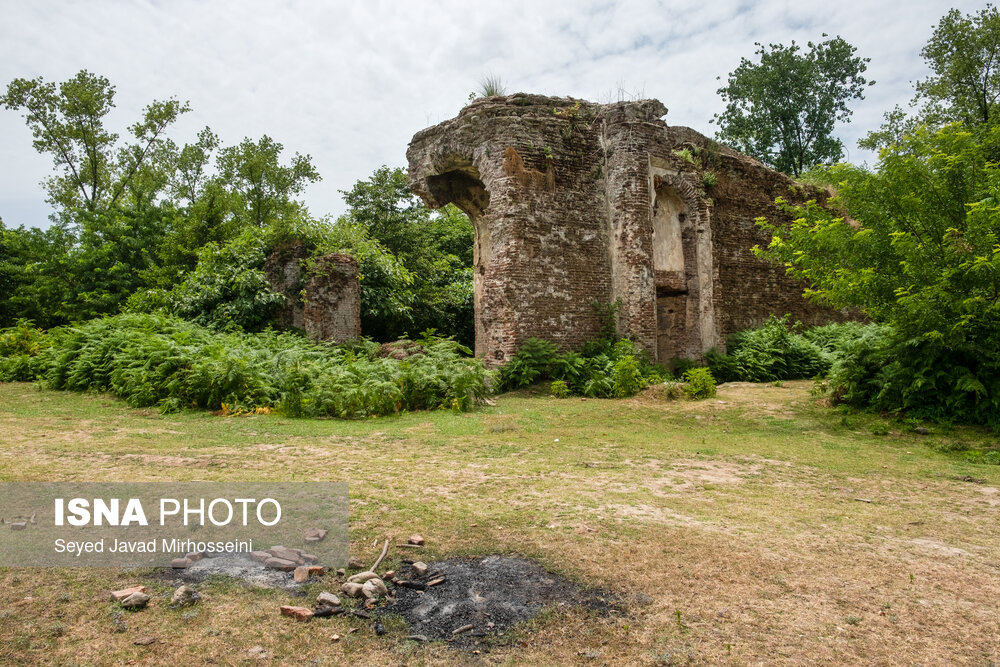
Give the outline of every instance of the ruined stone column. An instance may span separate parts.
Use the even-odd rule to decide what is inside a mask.
[[[332,253],[317,259],[305,285],[303,321],[306,334],[314,340],[341,342],[360,339],[361,334],[360,315],[361,297],[357,260],[347,254]]]

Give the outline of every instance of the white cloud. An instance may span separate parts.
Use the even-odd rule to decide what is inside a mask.
[[[85,2],[6,3],[0,30],[0,84],[21,76],[63,81],[82,68],[107,76],[118,88],[118,107],[112,121],[121,132],[151,99],[173,96],[190,100],[194,109],[171,133],[179,142],[192,139],[199,128],[209,124],[228,144],[266,133],[284,144],[288,152],[310,153],[324,178],[305,193],[306,202],[315,214],[343,212],[340,191],[384,164],[404,166],[407,141],[417,130],[455,115],[485,73],[502,75],[511,90],[596,99],[614,97],[619,87],[660,99],[671,110],[666,120],[712,134],[708,120],[722,108],[715,91],[742,56],[752,57],[755,42],[804,42],[839,33],[872,60],[868,74],[878,82],[855,108],[854,122],[840,132],[853,160],[868,157],[854,146],[857,138],[880,124],[882,112],[911,98],[913,81],[927,74],[918,53],[947,7],[931,0],[914,0],[905,6],[841,0],[838,4],[781,1],[705,2],[701,0],[556,2],[538,0],[344,3],[239,1],[206,3],[189,0],[130,2],[92,0]],[[30,134],[16,113],[0,110],[0,215],[8,225],[44,224],[48,209],[38,182],[50,173],[50,160],[32,152]],[[975,12],[983,5],[960,1],[958,9]]]

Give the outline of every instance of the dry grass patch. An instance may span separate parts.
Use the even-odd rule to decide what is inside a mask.
[[[399,540],[416,531],[429,539],[423,559],[494,553],[526,555],[576,583],[608,589],[625,600],[623,617],[602,619],[577,609],[551,608],[499,645],[484,641],[477,657],[443,645],[406,643],[403,625],[390,623],[388,635],[376,639],[362,619],[321,619],[302,625],[278,616],[278,605],[302,601],[287,593],[253,590],[220,580],[201,585],[205,601],[188,616],[164,602],[172,587],[145,571],[0,570],[0,662],[79,664],[159,663],[249,664],[249,649],[259,645],[275,663],[301,661],[319,664],[564,664],[991,664],[997,657],[1000,532],[996,519],[1000,470],[935,452],[924,439],[895,424],[887,436],[874,435],[867,425],[878,417],[848,416],[815,404],[803,382],[783,385],[722,385],[718,398],[700,402],[561,400],[517,394],[473,414],[425,413],[354,422],[285,419],[279,416],[213,417],[198,413],[160,417],[99,396],[39,391],[29,385],[0,385],[0,423],[6,436],[0,452],[0,480],[328,480],[350,482],[352,555],[374,562],[383,536]],[[145,612],[117,617],[106,591],[137,582],[155,586],[154,600]],[[995,437],[982,431],[959,429],[936,437],[976,441]],[[409,552],[391,553],[387,567],[398,567]],[[330,579],[310,587],[310,595],[337,585]],[[158,640],[146,647],[132,642],[151,634]]]

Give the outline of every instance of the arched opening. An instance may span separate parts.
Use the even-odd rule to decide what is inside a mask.
[[[686,218],[686,205],[672,187],[661,187],[657,194],[654,211],[652,236],[653,246],[653,267],[656,272],[684,273],[684,258],[681,240],[681,227]]]
[[[484,220],[484,214],[489,205],[490,197],[481,179],[478,171],[471,164],[436,175],[428,176],[426,180],[428,190],[437,207],[452,203],[464,212],[472,223],[474,231],[473,264],[473,292],[475,316],[475,354],[482,357],[486,352],[486,338],[484,326],[479,317],[484,290],[484,279],[486,268],[492,256],[492,247],[489,230]]]
[[[657,341],[657,360],[664,364],[677,357],[697,356],[700,350],[698,346],[698,286],[694,270],[696,259],[694,232],[688,204],[672,186],[663,184],[657,189],[652,218],[652,262],[656,287]]]

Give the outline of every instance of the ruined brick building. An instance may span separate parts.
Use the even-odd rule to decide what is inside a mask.
[[[801,297],[802,285],[785,277],[783,269],[757,260],[750,249],[771,239],[754,222],[755,218],[787,219],[774,203],[776,197],[798,202],[811,195],[787,177],[688,128],[668,126],[662,119],[667,109],[657,100],[600,104],[570,99],[517,94],[473,101],[457,117],[415,134],[407,152],[411,188],[433,208],[452,202],[468,214],[475,227],[474,271],[476,351],[490,365],[502,364],[526,338],[541,337],[570,350],[600,335],[601,317],[595,305],[619,302],[617,330],[662,363],[676,357],[700,357],[712,347],[723,348],[727,334],[763,323],[770,314],[788,314],[808,324],[841,319],[839,314],[810,305]]]
[[[310,253],[308,248],[300,242],[294,241],[279,246],[272,251],[265,264],[264,271],[272,289],[285,297],[285,302],[276,310],[275,323],[281,329],[300,329],[312,340],[340,342],[355,340],[361,337],[360,312],[361,302],[358,263],[353,257],[337,252],[315,258],[309,271],[304,270],[303,263]]]

